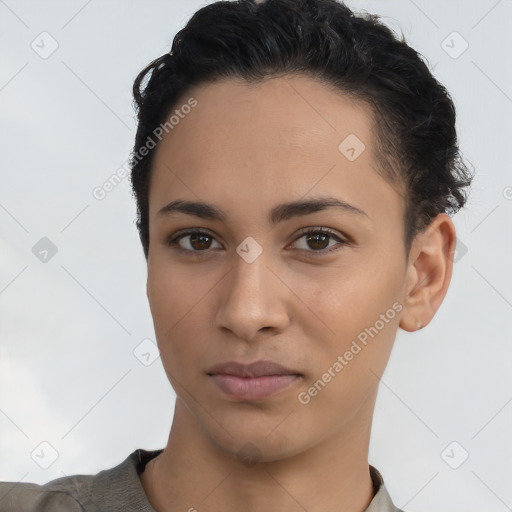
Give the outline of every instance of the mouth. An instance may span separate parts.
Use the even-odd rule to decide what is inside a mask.
[[[302,378],[302,374],[298,372],[268,360],[261,360],[247,365],[235,362],[222,363],[211,368],[207,373],[215,384],[223,393],[231,398],[239,400],[257,400],[267,398],[276,394],[284,390]]]

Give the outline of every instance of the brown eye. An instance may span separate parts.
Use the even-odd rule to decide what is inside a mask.
[[[333,232],[326,228],[302,228],[300,237],[296,239],[295,244],[300,240],[303,239],[302,247],[296,247],[308,257],[322,256],[336,251],[349,244]],[[209,254],[211,248],[222,248],[211,234],[207,232],[199,230],[193,230],[169,237],[165,240],[165,244],[170,247],[174,247],[178,250],[184,253],[189,253],[190,255]],[[218,243],[217,247],[212,246],[212,243]]]
[[[196,230],[179,234],[166,240],[166,245],[171,246],[177,246],[179,250],[186,252],[197,253],[206,251],[212,247],[212,241],[215,240],[213,236],[206,232]]]
[[[203,234],[194,234],[190,235],[187,236],[190,236],[190,244],[194,249],[201,250],[207,249],[210,247],[211,243],[211,237],[207,235]]]
[[[317,233],[313,234],[306,235],[306,240],[311,248],[320,250],[325,249],[328,245],[331,235]]]
[[[304,243],[300,246],[298,248],[305,251],[308,255],[319,256],[333,252],[348,244],[349,243],[343,240],[336,234],[325,228],[319,229],[312,229],[304,228],[301,232],[301,236],[296,241],[304,239]],[[331,240],[334,243],[330,245]],[[337,244],[340,247],[336,247]],[[337,240],[338,244],[335,243]]]

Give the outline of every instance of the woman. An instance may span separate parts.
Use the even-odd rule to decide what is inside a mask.
[[[336,0],[245,0],[238,2],[217,2],[200,9],[175,37],[171,51],[148,64],[133,85],[138,114],[138,129],[132,157],[132,185],[138,208],[137,225],[148,267],[147,292],[163,366],[177,396],[174,419],[166,448],[157,451],[136,450],[118,466],[93,475],[68,476],[41,486],[26,483],[3,489],[0,510],[103,511],[249,510],[379,512],[397,512],[378,469],[368,464],[370,433],[379,380],[389,359],[398,328],[412,332],[428,324],[444,300],[451,278],[457,233],[448,214],[463,207],[472,177],[460,157],[455,128],[455,109],[448,92],[435,80],[419,55],[372,15],[358,16]]]

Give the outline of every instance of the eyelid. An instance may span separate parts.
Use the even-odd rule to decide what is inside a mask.
[[[196,234],[201,235],[205,235],[211,238],[220,243],[215,236],[208,230],[204,228],[190,228],[188,229],[180,230],[177,232],[172,234],[165,238],[164,243],[167,246],[176,246],[176,248],[182,252],[193,254],[205,254],[211,251],[209,249],[202,251],[193,251],[188,249],[184,249],[178,245],[179,241],[183,238]]]
[[[346,247],[351,245],[346,236],[340,236],[337,231],[324,227],[318,226],[320,227],[306,227],[299,230],[298,236],[295,237],[293,243],[295,243],[307,234],[313,234],[311,235],[320,234],[327,235],[338,242],[337,246],[332,247],[316,251],[315,250],[297,249],[293,249],[302,252],[305,257],[310,258],[314,258],[331,255]]]
[[[338,239],[339,241],[344,243],[349,244],[349,237],[337,231],[327,227],[320,226],[316,227],[309,227],[301,228],[298,233],[299,236],[294,239],[295,241],[303,236],[307,234],[313,233],[314,234],[318,233],[323,234],[327,234],[334,238]],[[320,252],[318,251],[312,251],[315,252]]]
[[[292,249],[304,253],[308,257],[314,257],[331,254],[347,246],[352,245],[351,238],[344,234],[340,234],[333,229],[321,226],[309,226],[300,229],[291,244],[296,242],[301,238],[308,234],[322,234],[327,235],[338,242],[338,247],[333,247],[316,251],[303,249]],[[205,256],[212,252],[209,248],[202,251],[196,251],[180,247],[179,242],[181,239],[194,234],[205,235],[215,240],[219,243],[215,236],[207,228],[190,228],[176,232],[169,236],[164,240],[164,244],[170,247],[176,248],[176,250],[193,255]]]

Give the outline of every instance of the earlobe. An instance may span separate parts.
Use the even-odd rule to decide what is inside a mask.
[[[453,255],[455,250],[456,236],[455,228],[449,216],[443,213],[438,215],[425,230],[415,240],[411,249],[412,256],[407,273],[407,280],[404,292],[404,311],[400,320],[399,327],[409,332],[413,332],[428,324],[436,313],[446,295],[451,278],[453,266]]]
[[[419,245],[418,239],[416,239],[411,250],[412,258],[407,271],[407,277],[404,289],[403,310],[399,323],[399,327],[408,332],[413,332],[418,329],[418,325],[420,322],[416,315],[421,305],[419,302],[418,296],[416,288],[420,280],[419,273],[415,263],[418,257],[416,253],[418,252],[417,246]]]

